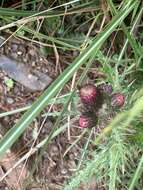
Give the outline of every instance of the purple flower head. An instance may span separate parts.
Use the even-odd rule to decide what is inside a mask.
[[[125,98],[124,94],[120,93],[116,93],[112,95],[111,101],[111,105],[114,107],[122,107],[123,106],[125,102]]]
[[[92,84],[87,84],[83,86],[80,88],[80,97],[83,104],[87,104],[91,105],[95,103],[95,101],[97,98],[97,88]]]

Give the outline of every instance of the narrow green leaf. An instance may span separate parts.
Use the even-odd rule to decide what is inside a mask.
[[[135,186],[136,185],[139,178],[140,178],[143,171],[143,154],[142,156],[139,163],[134,175],[131,182],[129,187],[128,190],[133,190]]]

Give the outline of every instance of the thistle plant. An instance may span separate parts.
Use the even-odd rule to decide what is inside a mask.
[[[63,190],[75,190],[82,184],[95,180],[98,189],[113,190],[122,189],[124,190],[143,189],[142,177],[143,159],[142,151],[143,133],[143,118],[142,120],[143,104],[142,75],[142,25],[141,21],[143,12],[142,0],[132,0],[115,2],[111,0],[103,1],[87,1],[83,3],[82,1],[74,0],[54,8],[39,12],[35,11],[35,7],[38,2],[31,1],[34,11],[32,13],[28,11],[15,9],[6,9],[0,8],[2,22],[0,28],[2,32],[6,29],[7,35],[11,33],[10,27],[18,30],[11,34],[41,45],[47,48],[52,47],[54,50],[57,63],[61,60],[66,50],[71,53],[72,51],[76,53],[76,59],[65,65],[60,70],[59,75],[41,95],[36,99],[32,105],[5,113],[0,113],[0,118],[20,112],[26,111],[21,117],[8,131],[0,140],[0,158],[2,158],[11,147],[19,138],[40,113],[49,105],[56,104],[61,106],[59,112],[51,113],[46,113],[55,118],[55,124],[45,139],[31,149],[30,154],[26,153],[22,161],[41,149],[43,150],[38,158],[43,155],[51,141],[59,135],[64,133],[68,127],[68,134],[70,138],[70,127],[77,133],[82,133],[75,137],[75,141],[68,145],[66,152],[70,151],[75,145],[79,148],[81,155],[76,162],[77,166],[76,171],[71,177],[66,177],[67,181],[63,184]],[[80,15],[88,11],[88,13],[78,20],[76,24],[83,19],[82,27],[86,22],[92,25],[83,28],[89,30],[85,33],[79,32],[76,40],[74,31],[75,29],[65,16],[76,13],[77,15],[70,18],[72,22]],[[71,124],[70,119],[77,119],[77,108],[79,97],[84,110],[79,117],[78,127]],[[48,23],[53,26],[53,18],[58,18],[60,28],[56,27],[54,31],[49,30]],[[71,91],[59,95],[63,98],[57,98],[60,92],[64,93],[71,81],[72,77]],[[84,79],[90,79],[92,82],[82,85]],[[81,86],[78,96],[75,92],[79,84]],[[46,4],[44,0],[37,9]],[[54,1],[54,5],[63,1]],[[140,75],[142,80],[137,80]],[[43,23],[45,27],[40,28]],[[71,35],[68,34],[71,28]],[[65,30],[62,35],[61,30]],[[37,163],[34,163],[37,169]],[[62,56],[59,56],[62,51]],[[91,79],[89,74],[92,74]],[[66,143],[70,142],[67,139]]]

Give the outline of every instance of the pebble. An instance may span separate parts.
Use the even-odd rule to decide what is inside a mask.
[[[14,99],[10,97],[8,97],[7,96],[6,101],[8,104],[13,104],[14,103]]]
[[[61,174],[65,175],[66,173],[67,175],[68,171],[66,168],[62,168],[64,169],[61,169]]]
[[[18,51],[17,53],[18,55],[22,55],[24,53],[22,51]]]

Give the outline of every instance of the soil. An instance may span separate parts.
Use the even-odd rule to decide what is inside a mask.
[[[22,163],[7,176],[0,184],[0,190],[7,190],[12,189],[41,190],[45,189],[54,190],[60,190],[65,182],[67,181],[74,171],[80,158],[80,150],[86,142],[86,136],[64,156],[63,156],[68,147],[72,144],[77,137],[81,133],[81,129],[77,129],[75,121],[73,128],[71,124],[71,127],[70,135],[71,137],[69,141],[67,131],[65,131],[52,141],[45,151],[41,161],[36,167],[37,167],[34,173],[33,178],[27,178],[36,161],[38,153],[31,156],[28,160],[27,164]],[[0,55],[4,55],[17,61],[24,63],[28,67],[35,69],[35,68],[51,77],[53,81],[59,74],[67,65],[67,60],[62,60],[62,64],[60,63],[60,67],[57,69],[55,62],[56,62],[55,57],[51,56],[48,58],[42,55],[39,50],[41,48],[34,44],[20,39],[15,38],[11,38],[0,48]],[[43,123],[43,119],[40,115],[29,127],[25,132],[23,136],[16,142],[9,152],[3,159],[1,162],[1,166],[0,177],[1,177],[21,158],[27,153],[35,139],[34,136],[35,131],[37,132],[39,128],[43,125],[40,134],[35,143],[36,145],[49,134],[53,125],[55,121],[55,118],[49,116]],[[19,83],[15,81],[13,87],[9,88],[5,81],[8,79],[10,79],[6,72],[0,69],[0,112],[4,112],[12,110],[26,106],[31,105],[34,100],[39,97],[42,92],[32,92]],[[0,132],[1,136],[3,135],[15,124],[22,114],[23,113],[18,113],[13,115],[0,118],[0,125],[1,123]],[[82,185],[78,190],[90,189],[88,190],[96,189],[96,185],[94,181],[90,185]],[[58,111],[60,105],[52,108],[52,111]],[[50,107],[47,107],[44,112],[48,111]],[[64,124],[68,121],[63,121]],[[21,171],[21,168],[25,168]],[[1,43],[3,41],[1,38]],[[64,89],[65,91],[68,89]],[[20,174],[20,178],[18,177]]]

